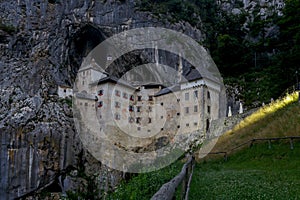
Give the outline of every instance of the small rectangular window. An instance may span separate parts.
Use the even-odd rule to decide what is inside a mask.
[[[149,112],[152,112],[152,108],[153,107],[149,106]]]
[[[116,113],[118,114],[115,114],[115,118],[116,120],[120,120],[120,114]]]
[[[150,117],[148,120],[148,123],[152,123],[152,119]]]
[[[119,90],[115,90],[115,95],[119,97],[120,97],[120,91]]]
[[[194,108],[194,112],[198,112],[198,105],[195,105]]]
[[[137,108],[136,106],[137,112],[141,112],[141,106],[137,106]]]
[[[131,101],[134,101],[134,95],[131,95],[130,98]]]
[[[141,129],[141,127],[137,127],[137,130],[140,131]]]
[[[101,100],[98,104],[98,106],[99,108],[103,106],[103,102]]]
[[[197,126],[199,124],[196,122],[194,122],[194,126]]]
[[[186,123],[186,127],[189,127],[189,123]]]
[[[128,99],[128,94],[124,92],[123,94],[123,98]]]
[[[189,99],[189,93],[185,93],[185,100],[188,101]]]
[[[103,95],[103,90],[102,89],[98,91],[98,95],[101,96]]]
[[[141,118],[139,117],[136,118],[136,123],[140,124],[139,123],[141,122]]]
[[[198,91],[196,89],[194,92],[194,98],[198,98]]]
[[[211,107],[209,106],[207,106],[207,111],[210,115],[211,109]]]
[[[177,102],[180,102],[180,99],[177,99]]]
[[[120,102],[115,102],[115,106],[116,108],[120,108],[121,106]]]
[[[210,99],[210,93],[211,92],[207,91],[207,99]]]
[[[188,114],[189,112],[189,107],[185,107],[185,113]]]
[[[153,96],[149,95],[148,99],[149,97],[149,101],[153,101]]]
[[[134,118],[133,117],[129,117],[129,123],[133,123],[134,122]]]
[[[142,101],[142,96],[138,96],[138,101]]]
[[[132,112],[134,111],[134,107],[131,105],[129,105],[129,111]]]

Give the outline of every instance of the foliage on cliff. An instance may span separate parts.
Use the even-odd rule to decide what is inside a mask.
[[[300,4],[298,0],[286,0],[282,17],[274,11],[274,7],[267,8],[269,13],[265,18],[260,15],[260,7],[258,3],[251,12],[247,12],[243,7],[243,3],[239,0],[232,6],[239,9],[239,13],[235,13],[231,10],[227,10],[218,5],[216,1],[206,0],[191,0],[187,1],[175,0],[152,1],[146,0],[141,0],[140,7],[151,12],[159,17],[164,13],[175,22],[180,21],[186,21],[198,28],[205,31],[206,35],[206,39],[203,45],[209,49],[213,58],[224,77],[226,84],[242,86],[240,98],[249,105],[256,101],[260,102],[269,101],[271,97],[276,98],[283,93],[285,89],[296,83],[296,77],[295,72],[300,70],[299,62],[300,56],[300,19],[299,15],[300,11]],[[200,17],[202,22],[199,21]]]

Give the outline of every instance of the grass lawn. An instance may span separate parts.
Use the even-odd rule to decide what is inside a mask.
[[[263,199],[300,199],[300,141],[296,141],[294,150],[290,150],[289,143],[272,142],[272,148],[269,150],[267,142],[259,144],[255,144],[252,148],[247,148],[230,156],[227,162],[220,160],[210,161],[196,164],[192,181],[189,199]]]

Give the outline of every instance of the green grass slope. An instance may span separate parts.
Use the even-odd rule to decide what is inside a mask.
[[[247,145],[235,151],[231,151],[231,149],[254,138],[264,138],[294,136],[300,136],[300,105],[297,101],[298,95],[295,93],[284,98],[262,108],[248,117],[241,123],[232,130],[224,134],[218,141],[212,151],[214,152],[223,151],[229,152],[229,157],[226,163],[223,158],[218,158],[209,156],[196,165],[191,186],[190,195],[190,199],[290,199],[300,199],[300,140],[294,139],[294,148],[291,150],[289,140],[284,140],[272,141],[270,149],[268,141],[256,142],[251,148]]]
[[[272,147],[270,150],[267,143],[256,144],[250,148],[240,151],[229,157],[229,160],[226,162],[221,159],[202,163],[197,163],[195,168],[190,191],[189,199],[238,199],[300,199],[300,140],[294,143],[294,149],[291,151],[289,143],[279,142],[272,143]]]

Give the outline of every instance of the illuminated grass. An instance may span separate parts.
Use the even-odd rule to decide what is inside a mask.
[[[287,95],[287,96],[282,99],[277,100],[261,108],[257,111],[253,113],[253,114],[246,118],[239,124],[226,134],[232,134],[237,131],[246,127],[254,123],[275,112],[298,100],[298,93],[294,92],[296,93],[288,94]]]
[[[287,95],[283,98],[275,101],[261,108],[246,118],[239,124],[229,131],[220,137],[212,152],[222,151],[227,151],[245,142],[254,138],[276,137],[291,136],[300,135],[300,106],[297,102],[298,98],[297,92]]]

